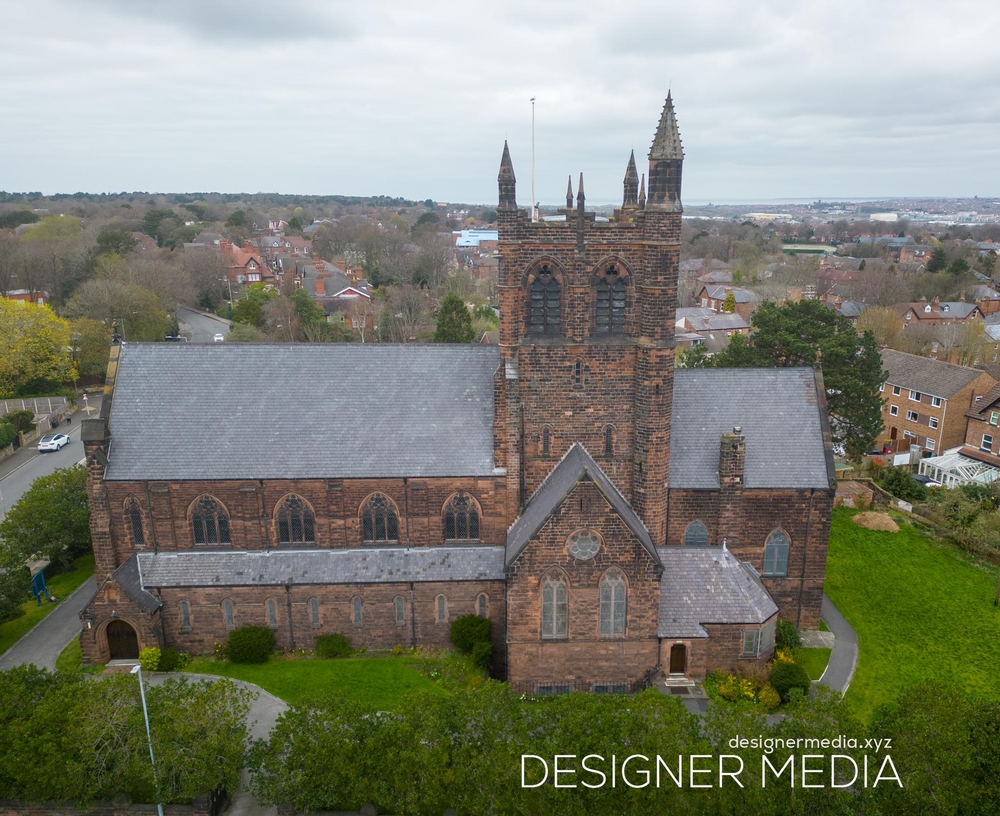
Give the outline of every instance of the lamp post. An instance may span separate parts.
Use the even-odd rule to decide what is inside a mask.
[[[158,793],[158,784],[156,780],[155,761],[148,713],[141,670],[141,665],[136,665],[129,673],[138,675],[139,684],[142,702],[143,710],[151,763],[153,769],[154,783]],[[163,816],[163,808],[162,803],[157,803],[158,816]]]
[[[227,283],[229,292],[229,320],[232,324],[234,306],[233,305],[233,298],[231,281],[228,276],[226,278],[220,279],[219,278],[220,282],[224,281]]]

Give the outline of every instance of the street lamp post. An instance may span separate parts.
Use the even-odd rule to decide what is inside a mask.
[[[228,284],[229,292],[229,320],[231,325],[233,318],[233,310],[234,312],[233,301],[232,288],[231,281],[228,276],[223,279],[219,279],[220,281],[224,280]]]
[[[158,789],[158,784],[156,780],[155,762],[147,705],[144,690],[144,686],[141,669],[141,665],[136,665],[129,673],[138,675],[139,684],[142,702],[143,710],[151,763],[153,770],[154,782],[157,792],[157,797],[159,800]],[[158,816],[164,816],[162,803],[157,803]]]

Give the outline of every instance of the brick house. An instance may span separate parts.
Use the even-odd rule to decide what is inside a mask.
[[[695,297],[695,305],[719,313],[723,312],[723,306],[729,293],[733,294],[735,301],[735,312],[749,322],[753,312],[762,299],[759,295],[747,289],[734,285],[704,285]]]
[[[237,625],[271,625],[281,648],[311,647],[317,634],[344,631],[356,647],[447,646],[451,621],[470,612],[491,618],[495,672],[528,693],[637,688],[660,674],[699,679],[714,669],[760,664],[771,656],[778,615],[804,628],[818,627],[832,504],[836,485],[822,376],[812,369],[674,370],[674,330],[680,248],[682,148],[669,95],[649,155],[649,197],[630,158],[621,208],[607,221],[586,210],[582,180],[561,221],[535,222],[516,203],[513,164],[505,144],[498,181],[500,330],[499,345],[246,344],[168,347],[164,344],[114,346],[102,416],[83,423],[99,590],[81,616],[84,660],[97,663],[154,645],[208,652]]]
[[[892,307],[904,319],[904,328],[909,325],[939,325],[951,323],[962,323],[972,320],[980,320],[984,318],[984,314],[976,303],[968,303],[963,300],[952,302],[942,302],[939,297],[935,297],[934,301],[930,302],[924,300],[919,302],[898,304]]]
[[[932,452],[939,452],[962,444],[966,437],[966,411],[976,406],[976,396],[987,394],[998,382],[983,371],[884,348],[882,352],[883,367],[888,373],[881,390],[883,400],[882,417],[884,430],[883,445],[885,450],[906,451],[912,443]]]

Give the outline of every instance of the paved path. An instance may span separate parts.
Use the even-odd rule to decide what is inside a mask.
[[[827,668],[819,682],[842,694],[846,693],[854,676],[858,659],[858,642],[856,633],[844,617],[828,597],[824,593],[821,616],[835,637],[833,648]]]
[[[177,309],[176,315],[182,334],[190,334],[190,342],[197,343],[212,343],[215,334],[220,333],[225,336],[229,334],[230,326],[229,321],[213,314],[184,307]]]
[[[27,633],[0,657],[0,670],[6,670],[21,665],[31,664],[54,671],[58,655],[80,632],[79,612],[84,608],[96,591],[96,579],[92,575],[73,593],[60,601],[52,612]]]

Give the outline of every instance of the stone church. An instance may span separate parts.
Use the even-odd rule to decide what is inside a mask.
[[[337,344],[114,345],[102,414],[83,423],[99,591],[81,615],[83,655],[90,663],[131,656],[147,645],[207,653],[243,624],[271,626],[281,649],[310,648],[321,633],[346,632],[355,648],[448,647],[450,622],[472,613],[491,619],[495,673],[528,693],[632,690],[664,674],[699,679],[710,671],[769,659],[779,616],[807,629],[818,627],[835,478],[822,377],[813,369],[675,370],[674,331],[681,230],[683,149],[669,95],[649,152],[648,181],[628,159],[622,206],[606,219],[586,210],[583,175],[558,216],[535,220],[517,205],[512,157],[505,143],[498,178],[500,346]]]

